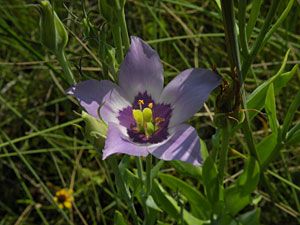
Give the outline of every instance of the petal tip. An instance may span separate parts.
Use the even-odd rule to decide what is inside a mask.
[[[75,88],[76,87],[73,86],[69,87],[66,91],[65,89],[65,94],[70,95],[74,95]]]

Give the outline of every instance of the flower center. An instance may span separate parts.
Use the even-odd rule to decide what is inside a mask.
[[[59,203],[63,203],[67,200],[67,196],[63,194],[61,194],[57,196],[57,198]]]
[[[134,142],[142,144],[151,143],[157,143],[161,142],[166,139],[169,135],[168,130],[169,121],[171,117],[172,110],[170,104],[156,103],[147,92],[143,93],[138,93],[133,102],[132,105],[125,108],[119,111],[118,119],[120,124],[121,125],[127,128],[127,133],[130,139]]]
[[[160,128],[160,126],[159,128],[160,123],[164,121],[164,118],[158,117],[157,117],[153,119],[153,114],[152,107],[153,109],[153,104],[152,102],[148,104],[148,107],[143,108],[144,102],[144,100],[138,100],[139,108],[140,109],[134,109],[132,110],[132,114],[136,124],[136,127],[132,127],[132,129],[140,133],[145,134],[146,138],[148,138]]]

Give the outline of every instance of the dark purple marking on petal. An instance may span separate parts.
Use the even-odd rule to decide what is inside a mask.
[[[131,126],[136,126],[135,120],[134,120],[132,112],[132,108],[133,107],[129,106],[123,109],[119,112],[119,116],[118,117],[120,125],[121,125],[127,128],[127,129],[131,129],[133,127]]]
[[[134,99],[132,108],[135,109],[140,109],[140,106],[138,102],[139,100],[143,100],[144,102],[143,106],[142,104],[142,109],[146,108],[147,106],[148,108],[149,103],[153,103],[154,105],[154,102],[151,96],[146,92],[142,93],[138,93],[138,94]]]
[[[144,92],[144,94],[140,93],[135,97],[132,108],[129,106],[119,111],[119,115],[118,117],[120,125],[121,125],[127,128],[127,132],[129,136],[133,142],[145,144],[148,143],[158,143],[168,138],[169,134],[168,131],[168,127],[172,112],[171,106],[168,104],[157,104],[152,100],[151,96]],[[132,109],[140,109],[140,105],[138,103],[139,100],[143,100],[144,104],[142,105],[142,109],[148,107],[149,103],[153,104],[152,110],[153,112],[153,119],[158,118],[162,120],[159,124],[159,129],[155,132],[149,137],[148,137],[143,133],[138,132],[135,128],[136,128],[136,124],[133,117],[132,113]]]

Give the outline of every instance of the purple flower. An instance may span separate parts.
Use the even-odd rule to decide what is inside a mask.
[[[210,92],[219,85],[221,78],[214,72],[204,69],[188,69],[182,72],[177,76],[164,88],[163,66],[156,51],[138,37],[132,37],[130,48],[120,68],[119,77],[119,86],[107,80],[98,81],[96,80],[89,80],[78,83],[67,90],[67,93],[76,97],[79,101],[82,107],[91,115],[98,118],[98,109],[102,118],[108,125],[107,137],[103,153],[103,160],[112,154],[121,153],[137,156],[147,156],[149,153],[163,160],[179,160],[191,163],[195,165],[201,164],[200,143],[197,131],[191,126],[184,122],[190,118],[202,107]]]

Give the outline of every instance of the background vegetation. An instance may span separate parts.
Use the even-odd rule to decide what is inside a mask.
[[[62,78],[62,70],[56,58],[40,44],[38,1],[14,0],[0,0],[0,224],[113,224],[114,219],[132,222],[132,218],[128,213],[128,205],[118,196],[110,164],[101,160],[101,151],[96,149],[84,136],[84,122],[76,112],[80,113],[79,107],[64,94],[67,84]],[[158,51],[164,65],[166,83],[182,70],[191,67],[217,68],[224,77],[230,73],[230,64],[226,49],[222,13],[217,1],[175,0],[160,0],[150,1],[128,0],[125,6],[125,11],[128,33],[142,38]],[[107,79],[109,74],[118,69],[118,50],[115,58],[115,43],[113,39],[113,16],[109,10],[99,10],[100,0],[64,1],[56,0],[51,2],[68,31],[69,37],[66,53],[77,81],[93,78],[98,79]],[[299,199],[300,187],[299,150],[299,133],[289,143],[284,145],[275,159],[267,167],[261,180],[251,195],[253,200],[235,216],[257,209],[255,216],[260,215],[260,224],[299,224],[300,206]],[[274,83],[276,96],[276,113],[279,124],[283,124],[289,107],[299,90],[300,73],[298,68],[293,66],[299,63],[300,51],[300,2],[295,0],[288,15],[254,59],[244,86],[248,95],[265,81],[278,73],[291,71],[294,67],[294,72],[288,83],[280,90]],[[165,162],[159,169],[157,180],[161,191],[176,207],[166,210],[163,203],[158,204],[156,211],[158,220],[163,224],[191,224],[188,219],[182,216],[183,210],[189,211],[193,205],[193,190],[204,193],[202,169],[175,162]],[[243,133],[239,130],[230,139],[229,156],[224,181],[226,188],[242,173],[246,143]],[[190,122],[196,127],[201,138],[206,144],[209,153],[211,153],[215,131],[211,118],[217,91],[204,108]],[[249,1],[245,10],[246,22],[250,17],[254,2],[262,2],[261,8],[257,10],[258,16],[253,32],[247,31],[247,40],[250,47],[258,37],[270,9],[270,1]],[[258,143],[271,133],[268,117],[264,108],[253,120],[251,125],[254,142]],[[74,189],[74,203],[72,210],[59,210],[50,201],[55,192],[64,187]],[[272,22],[275,23],[291,1],[281,0]],[[299,132],[300,112],[296,111],[292,118],[291,127],[296,127],[294,132]],[[136,165],[133,159],[127,157],[126,166],[132,173],[136,175]],[[141,202],[137,197],[133,199],[139,217],[144,218]],[[257,224],[258,219],[253,220],[247,224]],[[237,204],[241,200],[237,198],[232,204]],[[290,51],[284,61],[288,48]],[[285,81],[278,81],[279,86]],[[123,158],[118,156],[118,163]]]

